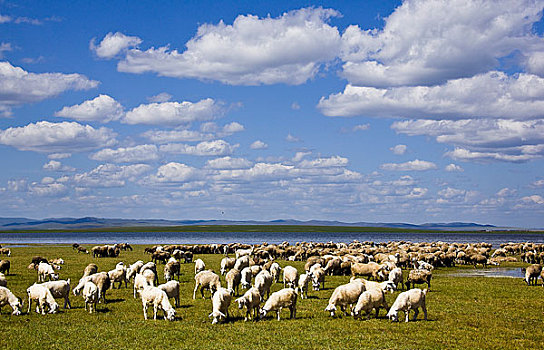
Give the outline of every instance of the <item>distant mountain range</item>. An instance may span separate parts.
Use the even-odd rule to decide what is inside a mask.
[[[44,230],[67,229],[83,229],[100,228],[123,227],[180,226],[195,225],[285,225],[328,226],[369,227],[413,229],[436,230],[497,230],[502,228],[492,225],[485,225],[474,223],[457,222],[443,223],[426,223],[422,224],[392,223],[381,223],[359,222],[349,223],[337,221],[330,221],[312,220],[308,221],[290,220],[256,221],[205,220],[172,220],[150,219],[111,219],[90,217],[78,218],[49,218],[40,220],[36,219],[20,218],[0,218],[0,230]]]

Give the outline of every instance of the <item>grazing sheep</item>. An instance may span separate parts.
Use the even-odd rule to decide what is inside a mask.
[[[225,257],[221,260],[220,271],[221,275],[225,275],[227,271],[227,270],[233,268],[236,262],[236,260],[235,258]]]
[[[220,287],[221,289],[221,284],[219,276],[213,272],[209,270],[205,270],[200,272],[195,275],[195,286],[193,295],[193,299],[196,299],[196,292],[200,286],[200,291],[203,299],[204,297],[204,289],[209,289],[213,295]]]
[[[174,298],[175,303],[175,307],[179,307],[180,303],[180,284],[178,281],[172,280],[158,286],[158,288],[162,290],[167,294],[168,298]]]
[[[119,282],[119,289],[120,289],[123,282],[125,283],[125,288],[128,288],[126,273],[126,268],[125,270],[124,265],[121,269],[117,268],[108,272],[108,275],[110,279],[111,288],[115,290],[115,282]]]
[[[134,263],[128,266],[126,277],[130,282],[141,269],[144,265],[144,262],[141,260],[139,260]]]
[[[542,265],[538,264],[535,264],[531,265],[526,268],[522,268],[521,271],[525,273],[525,282],[529,285],[533,284],[536,285],[538,277],[539,277],[543,270],[543,269]]]
[[[282,269],[280,266],[277,262],[273,262],[275,263],[272,263],[269,270],[273,278],[274,283],[278,283],[280,274]]]
[[[150,274],[148,271],[148,275],[147,279],[143,274],[138,273],[135,275],[133,287],[133,295],[135,299],[136,297],[136,293],[141,290],[145,288],[147,286],[153,286],[153,284],[154,276],[150,276]],[[151,270],[146,270],[149,271]]]
[[[238,269],[239,271],[243,270],[243,268],[248,267],[249,267],[250,263],[249,256],[246,255],[236,259],[236,260],[235,264],[233,268]]]
[[[158,319],[157,318],[157,313],[159,308],[163,310],[164,318],[170,321],[174,321],[176,313],[175,309],[170,304],[167,294],[162,290],[157,287],[150,286],[146,286],[144,289],[139,291],[141,298],[143,306],[144,319],[147,320],[147,313],[148,305],[153,305],[154,316],[154,320]]]
[[[235,291],[235,295],[239,295],[239,285],[241,281],[241,276],[242,278],[240,271],[234,268],[233,268],[226,274],[225,279],[225,280],[227,284],[227,289],[233,290],[233,294]]]
[[[397,267],[393,269],[392,269],[389,274],[388,280],[394,283],[395,287],[395,289],[397,289],[403,285],[403,274],[401,268]]]
[[[84,307],[86,311],[88,306],[89,309],[89,313],[93,313],[93,309],[95,313],[96,312],[96,308],[98,301],[98,287],[91,281],[87,281],[84,285],[82,293],[82,295],[84,299]]]
[[[296,289],[297,293],[300,295],[301,299],[308,298],[307,294],[308,288],[308,283],[310,279],[310,275],[307,273],[305,273],[300,275]]]
[[[53,268],[50,264],[42,262],[40,262],[37,270],[38,282],[45,282],[48,277],[50,281],[53,281],[58,280],[59,276],[55,273]]]
[[[376,311],[376,318],[378,318],[380,308],[388,309],[387,303],[385,297],[383,290],[373,289],[365,291],[361,294],[355,307],[353,311],[353,316],[356,318],[360,318],[363,312],[367,315],[367,321],[370,317],[370,313],[374,308]]]
[[[156,265],[154,262],[148,262],[142,266],[140,270],[140,274],[144,274],[145,271],[148,270],[152,271],[154,274],[154,285],[158,285],[159,283],[157,270]]]
[[[22,304],[21,300],[12,293],[8,288],[0,286],[0,313],[3,306],[8,305],[10,305],[13,310],[12,314],[15,315],[19,315],[21,314]]]
[[[428,285],[428,289],[430,289],[430,284],[432,276],[432,272],[424,269],[417,269],[415,270],[411,270],[407,279],[406,280],[405,284],[407,289],[410,289],[411,284],[414,288],[416,283],[418,284],[422,284],[426,283]]]
[[[32,263],[35,265],[36,269],[40,262],[47,263],[48,263],[48,260],[46,258],[39,256],[35,256],[33,257],[32,258],[31,263]]]
[[[239,249],[235,251],[235,255],[236,259],[238,259],[245,256],[251,256],[253,252],[253,247],[249,249]]]
[[[79,246],[77,248],[77,252],[80,253],[89,254],[89,252],[86,248]]]
[[[3,287],[7,287],[7,280],[4,274],[0,272],[0,286]]]
[[[322,288],[324,289],[325,280],[325,276],[326,274],[323,268],[319,267],[312,272],[310,272],[311,276],[313,289],[316,291],[320,291],[320,283]]]
[[[256,276],[262,269],[263,268],[259,265],[253,265],[248,267],[250,268],[250,269],[252,273],[252,276]]]
[[[394,283],[390,281],[379,282],[366,280],[364,279],[355,279],[353,276],[350,281],[358,280],[362,282],[365,286],[365,290],[380,290],[384,292],[390,292],[392,293],[395,289]]]
[[[58,265],[62,265],[66,262],[61,258],[57,258],[50,260],[49,263],[52,264]]]
[[[347,305],[351,308],[356,304],[358,300],[360,295],[365,291],[365,285],[360,279],[356,279],[347,284],[341,285],[336,288],[332,294],[329,300],[328,305],[324,310],[330,312],[331,316],[334,317],[338,306],[347,316],[348,314],[345,309]]]
[[[416,265],[416,269],[424,269],[430,271],[432,271],[434,269],[433,265],[430,264],[424,261],[420,260],[421,261],[417,261]]]
[[[73,249],[75,250],[79,248],[81,246],[77,243],[73,243],[72,246]]]
[[[92,281],[98,288],[98,300],[102,299],[105,304],[106,302],[106,292],[110,287],[110,280],[109,275],[105,272],[100,272],[81,278],[77,286],[73,288],[73,293],[75,296],[79,295],[84,287],[84,284],[88,281]]]
[[[250,268],[248,266],[241,271],[241,282],[242,288],[249,289],[251,286],[251,282],[253,275]]]
[[[27,313],[30,313],[32,300],[36,300],[37,305],[36,312],[45,315],[46,307],[49,308],[49,313],[56,313],[59,307],[49,289],[41,284],[34,284],[27,289],[28,301],[28,309]]]
[[[9,275],[11,265],[9,260],[0,260],[0,273],[5,273],[3,274]]]
[[[224,288],[220,288],[212,295],[212,311],[208,317],[213,319],[211,324],[216,324],[220,321],[228,319],[228,308],[231,302],[232,296],[232,290]]]
[[[252,287],[241,297],[235,300],[238,304],[239,309],[246,308],[246,312],[245,321],[250,319],[251,312],[253,309],[253,320],[257,320],[258,315],[259,311],[259,306],[261,301],[261,297],[258,288]]]
[[[11,250],[8,248],[0,248],[0,255],[2,255],[3,254],[8,256],[9,258],[11,255]]]
[[[379,274],[382,269],[386,268],[386,265],[381,265],[374,262],[362,263],[355,262],[351,264],[351,270],[352,276],[361,276],[378,280],[379,278]]]
[[[386,316],[392,321],[398,321],[398,312],[402,310],[405,314],[405,322],[409,322],[409,311],[414,309],[415,313],[413,319],[415,321],[419,312],[418,308],[421,307],[424,313],[424,319],[427,320],[427,312],[425,300],[426,299],[427,289],[423,290],[415,288],[401,293],[398,296]]]
[[[84,270],[83,275],[83,277],[89,276],[94,274],[98,272],[98,267],[96,264],[92,263],[89,263]]]
[[[290,288],[285,288],[276,292],[272,293],[263,307],[260,311],[260,319],[264,318],[268,312],[272,311],[276,311],[278,322],[280,319],[280,313],[283,308],[288,307],[290,311],[290,318],[296,318],[296,308],[297,294],[294,289]]]
[[[273,281],[272,276],[267,270],[262,270],[255,278],[255,282],[254,287],[258,289],[261,296],[261,299],[264,300],[265,296],[269,297],[270,295],[270,289]]]
[[[206,266],[203,260],[199,259],[198,258],[195,262],[195,266],[194,271],[195,271],[195,275],[205,270]]]
[[[298,273],[297,269],[291,266],[285,266],[283,270],[283,282],[284,288],[295,288],[298,280]]]
[[[52,281],[42,283],[43,286],[49,289],[54,298],[64,298],[64,309],[68,308],[69,309],[71,308],[71,304],[69,299],[70,289],[70,279],[66,280]]]
[[[179,279],[180,273],[180,269],[181,265],[180,265],[179,261],[176,260],[172,258],[171,259],[165,266],[163,271],[164,273],[164,279],[167,281],[173,280],[174,276],[178,276],[178,281]]]

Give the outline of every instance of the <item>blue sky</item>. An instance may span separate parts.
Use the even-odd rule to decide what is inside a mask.
[[[14,217],[90,216],[132,218],[270,220],[281,218],[410,223],[465,221],[523,227],[544,227],[544,48],[542,15],[543,1],[506,0],[502,1],[415,0],[411,1],[262,1],[108,2],[0,1],[0,155],[3,165],[0,174],[0,215]]]

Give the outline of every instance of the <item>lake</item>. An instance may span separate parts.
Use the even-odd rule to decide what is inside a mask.
[[[407,232],[403,233],[365,232],[361,233],[353,232],[341,232],[337,233],[331,232],[62,232],[58,233],[48,232],[42,233],[0,233],[0,244],[69,244],[73,243],[88,244],[103,244],[122,243],[126,242],[132,244],[193,244],[216,243],[230,243],[235,242],[252,244],[265,242],[272,243],[279,243],[286,241],[292,244],[303,241],[326,242],[330,241],[350,243],[354,240],[379,242],[398,241],[424,242],[440,241],[450,243],[455,242],[467,243],[490,242],[496,249],[501,243],[512,242],[525,242],[544,243],[544,234],[513,234],[503,233],[499,234],[486,232],[472,233],[463,232],[453,233],[448,232],[424,233]]]

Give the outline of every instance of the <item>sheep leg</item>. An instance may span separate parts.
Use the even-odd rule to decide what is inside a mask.
[[[280,308],[276,311],[277,315],[277,320],[280,321],[280,316],[281,308]]]
[[[147,320],[147,305],[144,301],[143,303],[143,307],[144,319]]]
[[[426,306],[424,303],[422,306],[422,309],[424,313],[424,320],[427,321],[427,311]]]
[[[154,320],[158,319],[157,318],[158,309],[158,305],[156,304],[153,305],[154,316]]]
[[[419,308],[415,308],[414,311],[414,315],[413,319],[415,322],[419,313]]]
[[[409,322],[409,309],[405,311],[405,322]]]

